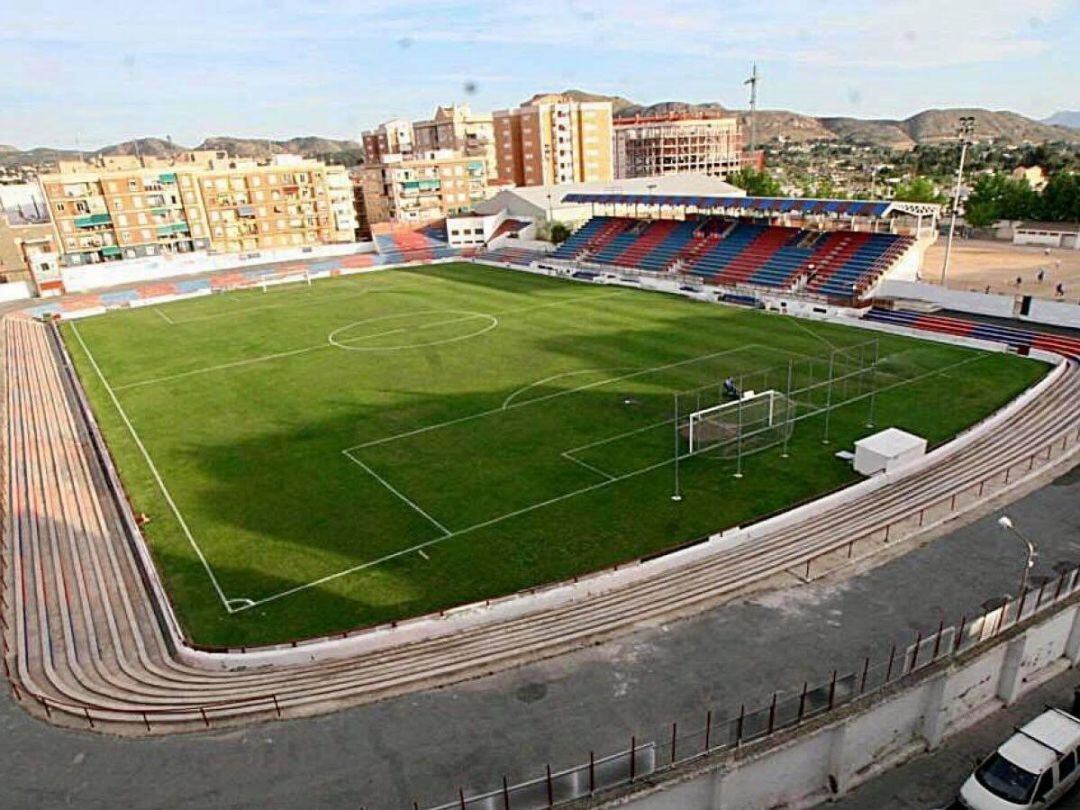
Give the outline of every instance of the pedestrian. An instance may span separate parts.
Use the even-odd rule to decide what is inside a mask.
[[[1015,282],[1015,286],[1019,289],[1020,288],[1022,284],[1022,280],[1021,276],[1017,275]]]
[[[991,285],[987,284],[985,288],[985,294],[989,294],[991,291]]]
[[[1043,282],[1045,277],[1045,268],[1041,267],[1037,275],[1037,280],[1040,285]]]
[[[1055,289],[1055,297],[1064,297],[1065,293],[1065,290],[1062,282],[1058,282]]]

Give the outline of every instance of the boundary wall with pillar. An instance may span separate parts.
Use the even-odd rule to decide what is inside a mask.
[[[635,785],[624,786],[614,793],[572,805],[576,807],[636,807],[645,810],[719,810],[755,807],[811,807],[840,795],[920,753],[936,750],[946,738],[1016,700],[1034,687],[1080,663],[1080,595],[1074,594],[1048,610],[1037,610],[986,641],[912,671],[880,691],[855,700],[837,711],[752,744],[695,759]],[[935,644],[947,648],[963,629],[946,628]],[[1004,605],[1001,622],[1007,624],[1008,605]],[[909,658],[918,643],[905,652]]]

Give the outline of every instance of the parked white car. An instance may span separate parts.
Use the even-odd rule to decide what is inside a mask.
[[[959,799],[960,805],[971,810],[1020,810],[1048,808],[1066,793],[1080,777],[1077,759],[1080,742],[1080,719],[1060,709],[1050,709],[1021,728],[982,763],[963,785]]]

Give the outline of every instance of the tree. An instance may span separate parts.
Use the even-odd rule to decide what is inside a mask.
[[[1041,201],[1038,195],[1030,186],[1026,180],[1016,180],[1004,173],[982,174],[976,181],[965,206],[965,220],[975,227],[988,227],[998,220],[1015,220],[1030,219],[1038,216]]]
[[[1059,172],[1051,176],[1043,191],[1038,209],[1039,218],[1047,221],[1062,222],[1080,222],[1080,174],[1072,172]]]
[[[738,170],[727,177],[727,182],[745,190],[748,195],[753,196],[766,197],[779,196],[781,192],[780,183],[776,180],[765,170],[760,171],[747,167]]]
[[[898,201],[933,203],[943,203],[944,197],[938,191],[934,184],[926,177],[917,176],[908,181],[897,184],[893,198]]]
[[[570,229],[563,222],[554,222],[550,228],[550,238],[551,242],[557,245],[565,241],[570,235]]]

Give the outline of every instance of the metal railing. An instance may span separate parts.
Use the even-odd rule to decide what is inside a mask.
[[[948,626],[942,621],[932,632],[919,632],[909,644],[894,644],[876,659],[867,655],[855,670],[833,670],[827,679],[814,683],[806,681],[793,690],[773,692],[768,700],[757,706],[740,705],[734,714],[703,708],[700,723],[690,727],[674,722],[646,738],[632,736],[629,748],[600,758],[591,750],[583,763],[553,772],[550,764],[544,765],[542,776],[511,786],[504,775],[500,789],[469,795],[459,787],[455,799],[429,810],[543,810],[595,795],[604,791],[628,786],[707,756],[755,744],[767,744],[774,735],[795,730],[812,720],[826,718],[838,709],[881,693],[902,680],[994,640],[1021,623],[1061,608],[1080,592],[1080,566],[1059,570],[1056,577],[1043,577],[1015,598],[1006,597],[988,602],[977,616],[962,615],[956,623]],[[597,777],[596,763],[604,763],[603,776]],[[422,806],[413,802],[414,810]]]

